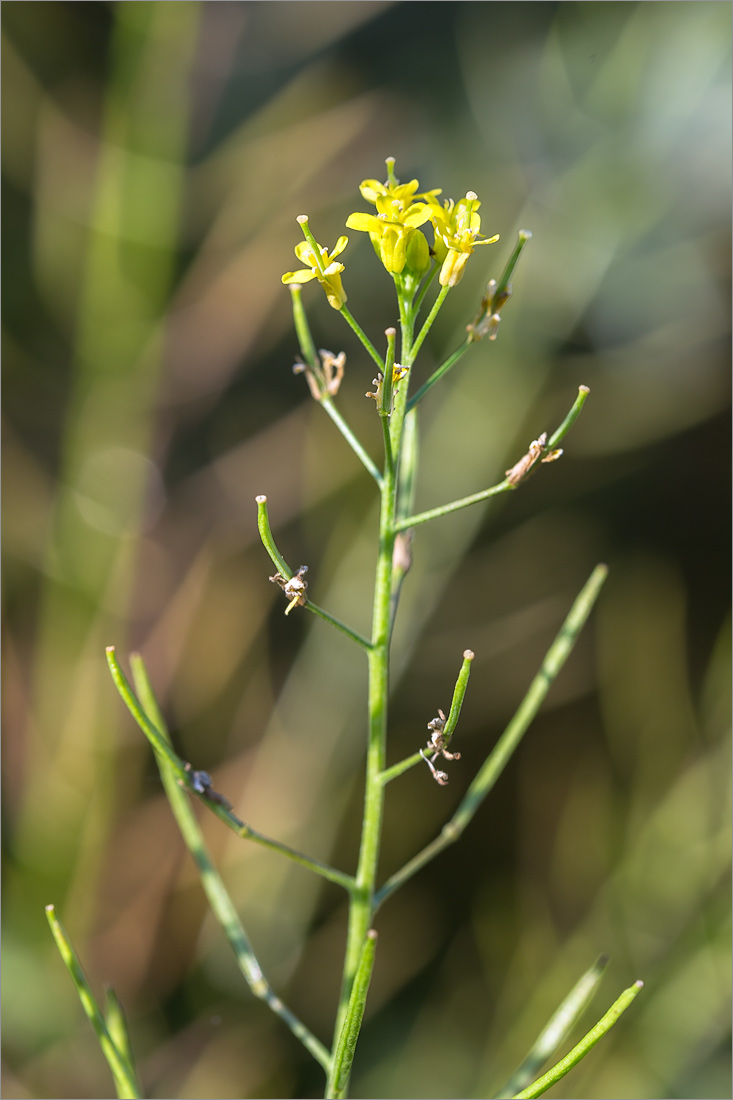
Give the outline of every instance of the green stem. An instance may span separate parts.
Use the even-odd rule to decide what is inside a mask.
[[[474,656],[473,651],[465,650],[463,656],[463,661],[454,690],[450,711],[443,730],[443,746],[447,748],[457,725],[468,684],[471,666]],[[420,752],[418,752],[387,769],[382,773],[381,780],[385,785],[405,772],[418,763],[423,759]],[[426,755],[429,750],[434,753],[435,749],[425,749]]]
[[[340,1003],[337,1017],[334,1040],[338,1038],[346,1020],[351,992],[363,945],[372,919],[384,800],[384,788],[380,778],[385,762],[389,678],[390,603],[394,541],[395,478],[386,468],[380,517],[380,541],[375,584],[372,647],[369,652],[368,735],[365,797],[360,849],[355,884],[351,899]]]
[[[431,388],[451,370],[476,340],[475,330],[477,323],[484,314],[480,314],[472,327],[473,331],[468,335],[466,339],[430,377],[416,393],[411,397],[408,403],[408,410],[415,407]],[[533,235],[528,231],[520,230],[515,248],[511,255],[493,292],[492,301],[484,300],[489,310],[493,304],[498,303],[499,311],[511,292],[509,282],[525,244]]]
[[[94,997],[77,955],[65,930],[56,916],[53,904],[45,906],[46,916],[57,947],[73,981],[83,1008],[92,1026],[101,1049],[110,1067],[115,1082],[117,1094],[122,1100],[136,1100],[143,1095],[133,1069],[112,1037],[101,1010]]]
[[[378,485],[381,485],[382,476],[378,468],[367,453],[338,410],[330,397],[325,396],[319,401],[322,406],[349,445]]]
[[[537,1073],[558,1048],[566,1039],[570,1031],[585,1010],[596,991],[608,962],[608,955],[603,955],[585,972],[554,1013],[535,1041],[529,1053],[504,1087],[496,1094],[497,1100],[514,1097],[517,1092],[526,1087],[534,1080]]]
[[[311,333],[302,299],[302,286],[298,284],[291,284],[289,288],[291,296],[291,303],[293,314],[294,324],[303,361],[310,367],[314,374],[318,374],[320,367],[319,360]]]
[[[355,333],[365,349],[377,365],[380,371],[384,373],[384,362],[379,354],[345,305],[342,305],[340,312]]]
[[[309,600],[306,604],[306,609],[311,611],[316,616],[329,623],[363,649],[368,650],[371,648],[371,642],[360,634],[329,613],[319,606]]]
[[[374,963],[377,934],[373,929],[368,932],[361,953],[359,963],[352,988],[345,1020],[335,1047],[331,1071],[325,1096],[329,1100],[337,1100],[346,1096],[351,1067],[364,1013],[369,986]]]
[[[407,404],[408,411],[416,406],[433,386],[451,370],[470,347],[472,342],[468,337],[429,378],[409,400]]]
[[[525,1089],[515,1095],[514,1100],[533,1100],[545,1092],[569,1072],[614,1025],[631,1004],[643,987],[643,981],[637,980],[633,985],[625,990],[606,1013],[572,1050],[550,1070]]]
[[[395,468],[394,459],[390,429],[390,424],[389,417],[385,415],[380,415],[380,419],[382,427],[385,458],[385,467],[389,472],[390,477],[394,480]]]
[[[568,413],[564,420],[551,437],[544,448],[545,452],[553,450],[562,440],[566,436],[578,417],[590,392],[589,386],[581,385],[578,391],[578,395],[571,409]]]
[[[435,277],[438,273],[441,265],[437,264],[433,259],[431,268],[424,280],[418,292],[414,301],[414,308],[417,313],[421,307],[423,301]]]
[[[532,232],[525,230],[518,231],[518,239],[514,249],[497,283],[493,296],[495,301],[501,301],[505,294],[509,289],[510,280],[525,244],[532,238]]]
[[[289,286],[295,328],[302,358],[306,366],[311,392],[323,407],[345,439],[372,477],[381,485],[381,475],[378,469],[337,409],[327,388],[322,368],[311,333],[302,299],[302,287],[297,283]]]
[[[113,987],[108,987],[105,991],[105,1017],[110,1036],[137,1083],[137,1076],[135,1068],[134,1059],[126,1017],[123,1007]]]
[[[443,286],[440,291],[410,351],[409,362],[402,365],[411,366],[415,360],[422,344],[430,329],[451,288],[448,286]]]
[[[483,491],[418,514],[398,519],[395,530],[398,532],[446,515],[474,504],[517,488],[518,482],[512,482],[506,476],[503,481]],[[542,448],[541,454],[549,454],[567,434],[579,416],[590,391],[587,386],[581,385],[573,405],[561,424]],[[537,469],[536,464],[531,470]]]
[[[275,543],[270,526],[267,505],[267,496],[259,495],[255,498],[258,508],[258,527],[262,543],[281,576],[288,580],[292,578],[294,573],[280,553]],[[328,622],[362,648],[368,651],[373,646],[370,641],[335,617],[308,599],[304,607],[319,617]]]
[[[452,818],[443,828],[440,835],[390,878],[377,892],[375,898],[375,910],[391,894],[451,844],[457,841],[496,782],[535,716],[549,689],[568,657],[597,598],[608,571],[606,565],[598,564],[576,599],[561,629],[547,653],[540,669],[511,721],[477,775]]]
[[[212,910],[234,951],[239,967],[253,994],[265,1002],[286,1024],[328,1074],[331,1066],[331,1056],[327,1049],[276,995],[263,973],[229,894],[212,860],[187,795],[181,787],[176,772],[165,759],[158,758],[158,765],[165,790],[182,836],[198,868],[202,886]],[[138,653],[130,656],[135,686],[144,708],[165,740],[171,741],[166,727],[144,664]]]
[[[516,487],[506,480],[480,492],[421,513],[407,517],[397,523],[396,530],[401,531],[411,528],[498,495],[512,490]]]
[[[411,351],[415,318],[413,308],[401,296],[398,297],[400,318],[401,365],[408,367],[410,372],[400,385],[395,395],[390,427],[393,449],[398,461],[402,448],[402,438],[407,406],[407,401],[411,376],[411,368],[415,358]]]
[[[161,732],[150,720],[129,684],[117,659],[114,647],[107,647],[106,653],[111,675],[121,697],[153,748],[157,758],[172,770],[178,783],[194,794],[198,795],[211,811],[237,835],[283,855],[350,892],[354,882],[354,878],[299,852],[282,843],[259,833],[243,822],[230,810],[212,800],[204,793],[191,787],[191,774],[186,768],[185,762],[177,755]]]

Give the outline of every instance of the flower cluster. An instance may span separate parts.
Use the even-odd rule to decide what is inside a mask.
[[[393,274],[400,274],[407,265],[411,272],[419,276],[427,271],[430,261],[429,249],[424,235],[416,231],[432,218],[432,205],[439,190],[417,195],[418,181],[414,180],[401,186],[392,176],[385,185],[375,180],[364,180],[360,186],[361,196],[376,207],[377,214],[352,213],[346,221],[347,228],[368,232],[377,253],[387,271]]]
[[[432,257],[441,264],[439,279],[441,286],[452,287],[460,283],[468,258],[476,246],[495,242],[499,237],[480,238],[481,218],[478,212],[480,203],[476,194],[470,190],[462,200],[439,202],[440,188],[420,193],[417,179],[401,185],[394,175],[394,158],[387,158],[388,178],[386,184],[373,179],[364,180],[360,186],[361,196],[375,207],[376,213],[354,212],[346,220],[347,228],[368,233],[376,252],[387,271],[396,276],[406,274],[419,281],[429,269]],[[322,284],[332,308],[341,309],[347,299],[341,281],[342,263],[334,261],[347,245],[348,237],[340,236],[332,253],[317,243],[307,226],[307,217],[298,218],[306,239],[294,248],[298,258],[308,268],[286,274],[281,278],[285,284],[302,283],[315,278]],[[434,242],[431,249],[421,228],[429,223],[433,226]]]

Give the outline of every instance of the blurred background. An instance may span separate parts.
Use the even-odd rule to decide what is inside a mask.
[[[6,3],[2,11],[4,490],[3,983],[4,1097],[112,1097],[112,1081],[47,929],[43,905],[54,902],[98,994],[111,982],[124,1002],[148,1097],[319,1097],[323,1075],[285,1028],[246,988],[178,836],[146,743],[114,693],[103,647],[142,651],[181,756],[210,773],[246,822],[345,870],[353,870],[361,812],[366,669],[362,653],[314,617],[285,610],[257,536],[255,494],[267,493],[277,542],[292,566],[308,563],[311,597],[362,632],[369,632],[376,511],[374,485],[292,369],[297,347],[282,272],[296,268],[297,214],[307,213],[318,239],[332,247],[350,212],[366,208],[357,187],[396,156],[398,176],[457,199],[473,188],[482,200],[483,231],[502,240],[476,253],[436,323],[415,370],[423,380],[461,340],[488,278],[499,274],[521,227],[532,231],[495,344],[481,342],[421,405],[418,511],[494,484],[542,430],[554,431],[584,383],[592,392],[561,459],[513,495],[419,528],[395,644],[390,763],[425,744],[427,721],[448,705],[465,647],[477,653],[447,789],[417,768],[390,786],[381,874],[390,875],[440,830],[511,716],[577,592],[599,560],[611,570],[593,617],[525,741],[463,839],[412,880],[380,913],[377,964],[352,1080],[353,1097],[485,1097],[496,1095],[566,992],[603,951],[612,957],[587,1026],[637,977],[646,988],[619,1025],[553,1095],[567,1097],[726,1097],[730,1094],[729,705],[731,6],[727,3],[210,2]],[[237,840],[205,812],[202,825],[270,982],[324,1042],[330,1040],[346,921],[343,895],[274,855]],[[375,370],[316,285],[303,291],[317,345],[348,354],[339,407],[376,458],[382,445],[368,389]],[[353,233],[343,260],[350,308],[377,346],[396,317],[391,284],[363,234]]]

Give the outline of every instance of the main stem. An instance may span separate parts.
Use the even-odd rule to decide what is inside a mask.
[[[334,1050],[345,1020],[351,991],[360,957],[375,910],[374,899],[381,835],[385,786],[380,775],[385,770],[389,680],[390,630],[397,487],[399,471],[399,456],[405,413],[407,384],[396,396],[390,426],[385,425],[386,444],[384,473],[382,478],[378,554],[375,582],[371,647],[368,652],[368,736],[364,809],[359,858],[354,886],[351,893],[346,948],[341,993],[334,1035]],[[414,320],[408,310],[401,308],[401,328],[403,363],[409,363]],[[326,1097],[332,1096],[333,1082],[329,1081]]]
[[[395,470],[386,464],[381,498],[379,552],[375,583],[372,635],[372,646],[368,652],[368,736],[364,809],[360,851],[354,886],[352,890],[341,996],[337,1018],[334,1043],[340,1033],[347,1007],[353,980],[374,910],[374,897],[384,801],[384,786],[380,778],[385,766],[388,698],[389,694],[389,636],[392,565],[395,536]]]

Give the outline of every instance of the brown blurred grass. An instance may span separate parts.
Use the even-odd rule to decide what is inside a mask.
[[[398,174],[454,196],[477,190],[487,231],[503,234],[487,270],[480,257],[448,303],[423,357],[424,376],[456,342],[519,227],[534,231],[495,347],[481,346],[422,407],[420,509],[485,487],[566,412],[581,382],[592,394],[561,461],[504,504],[438,521],[419,532],[396,642],[392,759],[414,750],[428,718],[447,702],[463,648],[478,654],[460,730],[463,764],[444,793],[411,772],[390,792],[383,866],[386,876],[438,830],[521,697],[568,604],[599,558],[612,572],[594,621],[517,758],[463,842],[405,888],[380,914],[380,949],[352,1095],[485,1096],[501,1086],[565,991],[602,950],[612,954],[603,1003],[638,976],[648,985],[630,1015],[562,1088],[574,1096],[725,1096],[730,1092],[729,1005],[728,522],[730,83],[728,6],[713,3],[506,5],[288,2],[272,4],[3,5],[4,387],[4,1096],[109,1096],[112,1084],[48,936],[42,905],[54,901],[97,987],[112,981],[125,1002],[150,1096],[318,1096],[322,1084],[292,1039],[243,986],[222,936],[210,921],[142,741],[124,715],[107,676],[103,645],[142,650],[183,756],[206,768],[253,826],[348,868],[356,850],[365,692],[362,660],[321,624],[285,618],[256,537],[254,494],[265,491],[285,557],[310,564],[314,598],[364,631],[369,619],[375,505],[369,480],[289,371],[296,348],[280,274],[291,267],[299,212],[330,242],[361,203],[356,186],[395,154]],[[204,824],[270,980],[325,1040],[331,1031],[345,919],[338,894]],[[318,345],[348,352],[343,411],[376,453],[379,440],[363,394],[374,372],[315,291],[307,300]],[[395,318],[368,245],[353,238],[345,255],[350,307],[373,339]]]

